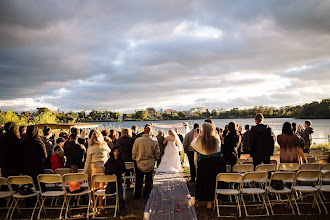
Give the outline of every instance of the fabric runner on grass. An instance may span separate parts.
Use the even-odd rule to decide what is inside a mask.
[[[194,205],[194,200],[191,196],[182,173],[159,173],[157,172],[154,177],[153,186],[150,196],[145,208],[144,217],[145,220],[178,220],[182,219],[187,220],[197,220],[197,217]]]

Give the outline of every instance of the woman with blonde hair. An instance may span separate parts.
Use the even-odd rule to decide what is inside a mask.
[[[196,190],[195,194],[196,198],[200,201],[208,201],[206,209],[212,209],[212,202],[214,198],[215,184],[216,177],[218,173],[222,173],[226,172],[226,165],[221,153],[220,140],[219,136],[217,135],[213,125],[209,123],[204,123],[201,130],[201,134],[197,133],[194,134],[194,138],[191,145],[197,153],[197,171]]]
[[[84,170],[85,173],[88,173],[88,176],[91,190],[94,191],[97,189],[102,188],[105,184],[100,183],[94,187],[90,184],[92,183],[91,178],[94,174],[99,173],[104,173],[104,165],[108,159],[109,157],[110,149],[107,144],[104,140],[104,138],[100,131],[96,130],[95,130],[92,135],[90,140],[89,141],[89,146],[87,150],[87,156],[85,165]],[[100,197],[101,198],[99,204],[100,206],[101,204],[102,198]]]

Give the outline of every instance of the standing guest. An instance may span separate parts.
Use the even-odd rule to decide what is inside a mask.
[[[306,163],[308,162],[306,157],[303,151],[304,149],[304,142],[303,144],[298,146],[298,153],[302,160],[303,161],[299,161],[302,162]],[[301,138],[300,134],[297,131],[297,125],[294,121],[291,125],[292,125],[292,129],[293,133],[298,135],[299,138]]]
[[[300,126],[298,126],[298,131],[300,135],[304,140],[304,152],[307,153],[308,153],[312,143],[312,135],[314,132],[313,128],[311,126],[312,124],[310,120],[306,120],[304,125],[305,129],[304,129]]]
[[[119,137],[119,135],[117,131],[118,130],[112,129],[111,128],[109,137],[111,138],[113,145],[115,145]]]
[[[245,133],[243,135],[243,154],[250,154],[250,125],[245,125]]]
[[[117,177],[117,181],[118,191],[120,198],[120,208],[123,208],[124,204],[123,193],[122,175],[126,170],[125,166],[125,162],[121,155],[120,145],[116,144],[110,153],[110,157],[107,161],[104,166],[105,168],[105,174],[108,175],[115,174]],[[115,184],[111,183],[108,183],[106,189],[106,193],[111,194],[116,192],[116,188]]]
[[[127,128],[124,128],[122,131],[122,136],[117,140],[117,144],[119,144],[121,148],[121,155],[123,158],[125,162],[133,162],[132,155],[132,151],[135,139],[133,138],[132,137],[131,129]]]
[[[87,141],[86,139],[81,137],[81,134],[80,129],[73,127],[71,129],[71,134],[77,134],[78,136],[78,142],[79,144],[83,144],[87,150],[88,146]]]
[[[67,160],[66,165],[66,167],[70,168],[72,164],[73,165],[76,165],[79,169],[83,169],[84,167],[83,159],[86,151],[84,145],[78,143],[78,135],[76,134],[71,134],[69,140],[65,143],[67,143],[64,147],[64,154]]]
[[[222,134],[222,137],[221,142],[222,140],[221,144],[224,144],[224,139],[226,135],[227,135],[229,131],[228,130],[228,125],[226,125],[224,130]]]
[[[220,134],[220,128],[218,127],[216,127],[216,131],[219,136]]]
[[[301,137],[294,133],[293,132],[291,124],[288,122],[284,122],[282,130],[282,134],[278,135],[277,137],[277,141],[280,146],[280,162],[283,163],[299,163],[299,146],[303,145],[304,141]]]
[[[296,133],[297,131],[297,124],[294,122],[291,124],[293,133]]]
[[[38,188],[37,176],[40,174],[44,173],[44,159],[47,158],[47,151],[44,143],[41,139],[38,133],[38,127],[35,125],[31,125],[27,127],[27,130],[26,137],[22,142],[23,153],[22,170],[24,175],[28,175],[31,176],[34,181],[35,186]],[[42,185],[43,190],[44,192],[44,185]]]
[[[18,126],[13,122],[9,122],[5,124],[4,129],[5,133],[4,134],[0,136],[0,165],[2,176],[6,178],[9,176],[15,176],[20,174],[21,170],[21,163],[22,149],[20,141],[19,134]]]
[[[51,168],[50,159],[53,153],[53,144],[50,138],[53,136],[53,132],[51,128],[47,126],[45,126],[43,130],[43,137],[41,137],[41,139],[44,143],[47,151],[47,155],[48,155],[44,163],[44,168],[49,169]]]
[[[110,131],[106,129],[103,129],[105,130],[101,130],[103,131],[101,132],[104,138],[104,140],[107,144],[110,149],[112,149],[114,145],[111,138],[109,137],[110,135]]]
[[[181,142],[182,144],[183,142],[183,136],[182,135],[178,133],[178,129],[176,128],[175,127],[175,131],[179,138]]]
[[[194,126],[193,130],[192,130],[186,134],[186,135],[183,142],[184,151],[187,155],[189,161],[190,169],[190,173],[191,177],[190,182],[193,183],[195,182],[196,176],[196,169],[194,161],[194,148],[192,148],[191,143],[194,138],[194,134],[197,133],[199,133],[199,124],[195,122]]]
[[[59,137],[56,141],[56,146],[59,146],[63,148],[66,141],[63,137]]]
[[[84,145],[87,150],[88,146],[88,132],[84,130],[80,132],[80,138],[83,139],[84,139]]]
[[[143,136],[144,132],[145,131],[142,132],[138,134],[137,134],[136,138],[141,137]],[[149,127],[150,127],[150,131],[152,128],[151,124],[147,123],[147,125],[146,123],[144,128]],[[151,133],[152,137],[153,137],[153,136]]]
[[[253,163],[255,167],[263,162],[265,164],[270,164],[270,156],[272,156],[274,151],[275,136],[272,130],[268,125],[264,125],[263,122],[264,118],[262,114],[258,113],[257,115],[256,113],[255,119],[256,125],[251,128],[250,141],[250,154],[253,159]]]
[[[91,177],[96,173],[104,173],[104,165],[107,160],[108,160],[110,151],[111,151],[107,144],[104,140],[104,138],[100,131],[94,130],[93,134],[89,142],[89,147],[87,151],[87,155],[86,162],[84,168],[84,172],[89,174],[88,175],[90,181]],[[96,189],[92,189],[95,190],[104,186],[100,183],[99,183]],[[88,183],[92,183],[91,181]]]
[[[132,131],[132,137],[135,139],[137,135],[137,127],[138,126],[134,125],[131,127]]]
[[[58,145],[54,147],[54,153],[50,159],[51,167],[51,168],[54,172],[57,168],[64,168],[64,164],[63,153],[64,151],[62,147]]]
[[[21,138],[26,134],[27,126],[20,126],[19,129],[20,136]]]
[[[155,162],[159,158],[160,152],[158,142],[151,135],[151,127],[147,125],[144,129],[144,133],[141,137],[136,139],[134,143],[132,153],[132,157],[135,162],[136,182],[134,199],[136,200],[140,199],[143,183],[144,175],[145,177],[145,188],[143,194],[144,199],[148,199],[151,191],[153,179],[152,178]]]
[[[65,139],[66,142],[69,138],[69,133],[66,131],[62,131],[59,133],[59,137],[61,137]]]
[[[228,124],[228,128],[229,132],[225,138],[224,139],[224,144],[221,149],[222,153],[226,163],[232,167],[236,164],[237,164],[238,158],[238,152],[241,142],[241,136],[237,130],[237,125],[234,123],[236,122],[231,122]]]
[[[240,156],[243,151],[243,145],[242,140],[239,145],[239,147],[237,151],[238,151],[238,158],[240,158]],[[235,125],[239,128],[237,130],[239,134],[241,136],[241,140],[243,138],[242,127],[237,124]]]
[[[194,135],[194,139],[191,143],[191,146],[196,150],[197,154],[197,173],[196,190],[195,197],[200,201],[207,201],[207,209],[212,209],[212,202],[214,198],[215,184],[217,174],[226,172],[226,167],[225,162],[221,154],[220,139],[218,135],[216,135],[214,127],[208,123],[204,123],[202,127],[202,131],[200,135],[197,131]]]
[[[164,152],[164,151],[166,144],[164,144],[165,137],[164,136],[164,131],[162,130],[158,130],[158,135],[156,136],[160,150],[160,155],[158,160],[157,161],[157,167],[158,167],[161,161],[161,157],[163,156]]]
[[[5,132],[4,128],[1,124],[0,126],[0,136],[4,134]]]

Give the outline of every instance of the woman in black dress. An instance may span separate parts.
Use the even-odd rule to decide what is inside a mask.
[[[240,145],[241,141],[241,136],[238,132],[237,129],[237,125],[234,123],[236,122],[230,122],[228,125],[229,134],[228,132],[224,139],[224,144],[222,147],[222,153],[226,162],[226,164],[230,165],[232,167],[237,163],[238,159],[238,149]]]

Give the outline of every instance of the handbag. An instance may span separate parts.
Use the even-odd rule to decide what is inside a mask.
[[[29,195],[34,194],[34,191],[32,189],[25,185],[22,185],[18,187],[17,192],[22,195]]]

